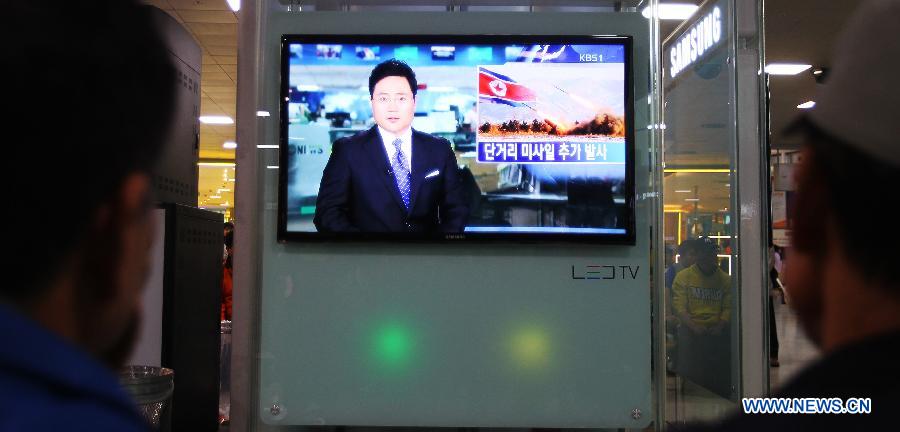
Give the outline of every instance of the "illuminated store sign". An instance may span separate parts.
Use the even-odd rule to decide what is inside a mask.
[[[669,56],[671,64],[670,74],[673,79],[683,70],[698,60],[707,52],[722,40],[722,19],[720,7],[715,7],[709,13],[697,22],[687,31],[681,37],[669,50]]]

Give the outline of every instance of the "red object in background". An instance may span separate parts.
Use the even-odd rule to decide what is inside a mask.
[[[232,268],[223,267],[222,292],[221,320],[231,320],[232,314],[232,302],[233,280]]]

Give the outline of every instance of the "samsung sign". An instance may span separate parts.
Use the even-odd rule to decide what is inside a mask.
[[[722,40],[722,16],[720,8],[716,6],[708,14],[698,21],[687,31],[678,40],[669,50],[669,56],[671,64],[670,74],[673,79],[683,70],[695,62]]]

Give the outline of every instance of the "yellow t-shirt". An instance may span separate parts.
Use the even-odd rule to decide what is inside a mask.
[[[689,316],[695,325],[711,326],[730,320],[732,305],[732,293],[730,276],[717,267],[715,272],[710,275],[704,274],[696,264],[679,272],[675,278],[672,287],[672,307],[676,314]]]

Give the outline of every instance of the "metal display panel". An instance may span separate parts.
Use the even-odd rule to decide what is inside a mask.
[[[238,161],[256,161],[258,196],[242,195],[257,200],[252,219],[259,222],[254,247],[258,248],[259,340],[255,356],[258,367],[249,423],[261,430],[282,430],[281,426],[328,425],[356,426],[643,428],[652,422],[650,243],[654,193],[650,188],[650,47],[648,21],[638,13],[355,13],[333,12],[290,13],[274,4],[256,10],[261,30],[257,63],[259,110],[278,107],[280,41],[283,34],[482,34],[489,33],[567,35],[630,35],[634,42],[636,244],[632,246],[506,243],[488,244],[415,244],[359,243],[282,244],[277,242],[278,173],[276,152],[264,153],[264,149],[239,150]],[[278,145],[278,124],[275,117],[260,117],[258,145]],[[236,358],[237,367],[248,359]]]

